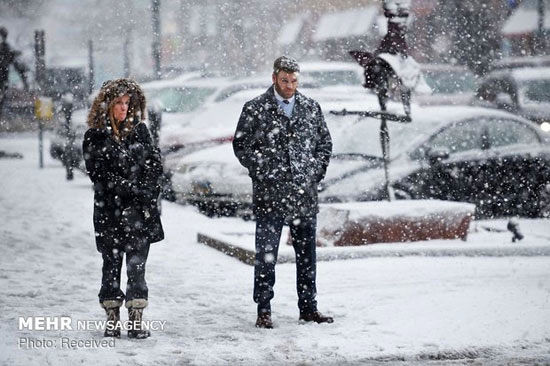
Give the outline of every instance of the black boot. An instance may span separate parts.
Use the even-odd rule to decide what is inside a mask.
[[[101,303],[101,306],[105,309],[107,316],[107,322],[104,333],[104,337],[113,337],[120,338],[121,334],[120,313],[120,307],[122,304],[122,302],[117,300],[106,300]]]
[[[262,313],[258,314],[257,320],[255,325],[257,328],[272,329],[273,327],[273,323],[271,319],[271,313],[267,312]]]
[[[309,312],[300,312],[300,316],[298,320],[307,322],[326,323],[333,323],[334,321],[333,317],[323,315],[323,314],[318,311],[313,311]]]
[[[144,339],[150,337],[150,331],[143,329],[142,318],[143,314],[143,310],[147,305],[147,300],[143,299],[134,299],[126,303],[126,307],[128,308],[130,325],[128,331],[128,338]]]

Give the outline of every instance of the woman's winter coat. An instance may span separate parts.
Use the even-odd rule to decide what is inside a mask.
[[[114,85],[104,93],[105,85],[93,105],[87,121],[91,127],[85,134],[83,144],[84,159],[87,171],[94,185],[94,225],[97,248],[100,252],[111,249],[125,250],[134,245],[144,242],[152,243],[164,239],[164,234],[160,219],[158,203],[161,188],[160,181],[162,174],[162,167],[159,149],[153,145],[148,129],[140,120],[145,108],[144,100],[141,90],[137,84],[124,85],[119,83]],[[107,108],[111,101],[122,94],[131,95],[128,118],[131,123],[137,122],[126,136],[119,140],[115,138],[109,121]]]

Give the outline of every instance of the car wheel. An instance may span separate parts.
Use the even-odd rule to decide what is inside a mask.
[[[548,218],[550,218],[550,183],[547,183],[542,185],[539,191],[538,198],[538,208],[539,206],[538,215],[539,217]]]
[[[215,208],[212,206],[206,203],[202,202],[198,202],[197,205],[199,212],[207,216],[208,217],[213,217],[216,215]]]

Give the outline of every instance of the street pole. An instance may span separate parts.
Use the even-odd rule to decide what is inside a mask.
[[[541,55],[545,54],[546,50],[546,43],[544,23],[545,15],[545,0],[538,0],[538,16],[537,41],[537,54]]]
[[[131,37],[127,36],[124,43],[123,47],[123,51],[124,71],[124,77],[127,78],[130,76],[130,65],[129,48],[130,38]]]
[[[44,30],[35,30],[35,76],[38,87],[39,93],[43,93],[43,88],[45,81],[45,35]],[[39,168],[44,168],[43,149],[43,123],[41,117],[38,120],[39,134],[38,132],[39,154]]]
[[[94,68],[93,51],[93,41],[89,39],[88,44],[88,67],[89,71],[88,80],[88,95],[90,95],[93,93],[94,83],[95,72]]]
[[[153,32],[152,55],[153,55],[155,79],[160,79],[161,75],[160,45],[161,39],[160,14],[160,0],[152,0],[152,14]]]

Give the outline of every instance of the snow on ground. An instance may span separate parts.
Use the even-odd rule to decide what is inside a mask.
[[[103,320],[104,314],[97,301],[100,279],[100,255],[96,252],[92,229],[92,191],[88,178],[78,172],[73,182],[65,181],[63,168],[46,154],[44,169],[38,169],[38,144],[35,135],[0,136],[0,150],[24,153],[24,160],[0,159],[0,166],[0,241],[2,248],[0,263],[0,364],[13,365],[135,364],[139,365],[194,364],[292,364],[397,363],[402,360],[416,365],[433,359],[438,364],[468,364],[474,360],[488,364],[550,362],[550,257],[393,257],[324,262],[318,264],[319,309],[335,317],[335,324],[299,324],[296,304],[294,264],[280,264],[277,268],[276,296],[272,304],[275,330],[254,329],[255,305],[252,301],[253,268],[197,242],[196,232],[231,225],[231,219],[207,219],[192,208],[163,202],[163,220],[167,239],[151,248],[147,278],[150,290],[150,304],[145,313],[146,319],[167,321],[164,331],[157,331],[147,340],[116,339],[114,347],[68,349],[61,346],[61,336],[79,341],[103,339],[101,330],[41,331],[18,330],[18,318],[33,316],[69,316],[74,320]],[[34,348],[18,347],[18,343],[27,338],[52,342],[56,347]],[[479,239],[491,241],[492,233],[484,233]]]

